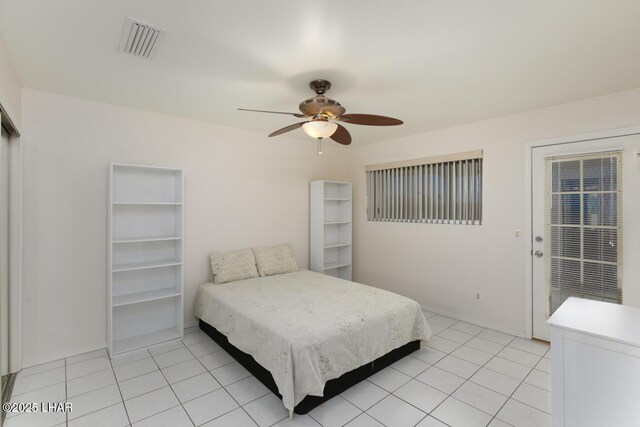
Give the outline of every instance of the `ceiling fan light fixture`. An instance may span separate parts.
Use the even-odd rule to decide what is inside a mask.
[[[327,138],[334,134],[338,127],[339,126],[335,123],[324,120],[317,120],[304,123],[302,127],[306,134],[315,139],[320,138]]]

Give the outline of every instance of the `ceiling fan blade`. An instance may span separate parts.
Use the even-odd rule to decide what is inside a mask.
[[[330,138],[339,143],[343,145],[347,145],[351,144],[352,139],[350,134],[346,128],[336,123],[338,127],[334,133],[332,134]]]
[[[402,120],[384,116],[365,114],[344,114],[337,119],[347,123],[354,124],[362,125],[379,126],[391,126],[404,124]]]
[[[277,111],[260,110],[250,109],[238,108],[238,110],[243,111],[256,112],[267,113],[278,114],[291,115],[300,118],[305,118],[306,116],[302,114],[298,113],[283,112]]]
[[[306,122],[299,122],[301,123],[296,123],[277,130],[267,136],[272,137],[280,135],[296,129],[300,127],[305,123],[308,123]]]

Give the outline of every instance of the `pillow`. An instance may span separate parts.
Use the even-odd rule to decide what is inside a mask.
[[[218,284],[245,279],[260,277],[257,270],[255,258],[252,249],[248,248],[240,250],[228,252],[213,252],[210,256],[211,269],[214,283]]]
[[[271,247],[259,248],[253,248],[255,256],[258,271],[261,277],[279,274],[298,271],[298,266],[296,262],[292,246],[288,243]]]

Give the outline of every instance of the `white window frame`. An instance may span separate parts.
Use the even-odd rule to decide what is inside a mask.
[[[366,180],[366,215],[368,221],[381,222],[396,222],[481,225],[482,221],[482,178],[483,152],[480,150],[441,156],[370,165],[365,166]]]

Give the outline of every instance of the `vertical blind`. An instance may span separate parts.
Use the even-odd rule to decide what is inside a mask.
[[[366,166],[367,205],[367,220],[372,221],[411,222],[457,224],[481,224],[482,218],[482,150],[452,155]]]
[[[622,304],[622,260],[621,159],[621,152],[606,152],[594,154],[566,157],[551,157],[546,159],[546,176],[545,255],[547,298],[547,315],[551,315],[568,297],[573,296]]]

